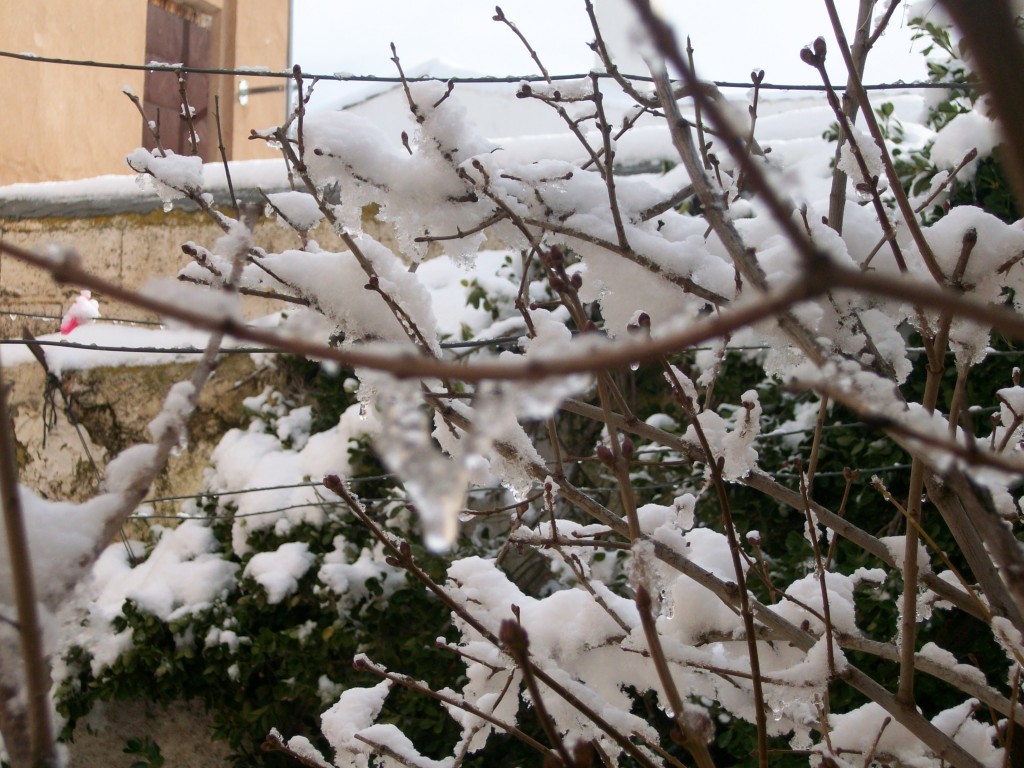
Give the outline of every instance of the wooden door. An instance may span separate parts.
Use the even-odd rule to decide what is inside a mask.
[[[191,67],[210,67],[211,45],[210,17],[171,0],[150,0],[147,15],[146,46],[146,62],[178,63]],[[179,154],[192,154],[188,123],[183,117],[183,110],[177,73],[168,71],[146,72],[143,102],[148,120],[158,120],[162,147]],[[209,110],[210,90],[209,75],[196,73],[186,74],[186,93],[189,105],[194,111],[193,123],[198,141],[198,153],[205,161],[212,156]],[[149,129],[143,128],[143,145],[148,149],[155,148],[155,143]]]

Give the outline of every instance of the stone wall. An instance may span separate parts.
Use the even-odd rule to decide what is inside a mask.
[[[74,246],[81,255],[86,268],[105,279],[135,290],[155,277],[173,276],[190,261],[180,248],[189,240],[209,248],[223,233],[204,215],[196,211],[176,210],[166,213],[161,210],[119,212],[81,216],[3,216],[14,206],[0,206],[0,241],[31,250],[42,248],[51,243]],[[34,335],[56,332],[59,320],[35,320],[7,314],[13,312],[60,317],[78,292],[76,286],[59,286],[46,274],[0,252],[0,338],[21,337],[21,325],[27,325]],[[302,247],[298,236],[271,218],[260,217],[252,237],[255,243],[270,252]],[[97,295],[104,317],[154,321],[160,318]],[[392,231],[374,218],[372,208],[364,211],[364,227],[371,235],[392,247],[396,247]],[[346,250],[345,246],[326,223],[310,234],[326,250]],[[278,303],[247,298],[245,309],[248,318],[281,309]]]

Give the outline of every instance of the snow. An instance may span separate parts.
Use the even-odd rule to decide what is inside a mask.
[[[89,590],[90,600],[85,606],[87,620],[72,635],[73,641],[92,653],[94,674],[114,663],[118,656],[131,642],[131,629],[119,634],[112,631],[112,622],[121,615],[124,602],[129,599],[144,610],[163,620],[171,620],[203,609],[234,588],[238,566],[222,559],[216,552],[216,541],[209,527],[195,522],[184,522],[176,528],[165,530],[148,558],[132,566],[123,546],[110,546],[100,557],[93,569]]]
[[[270,204],[267,211],[268,216],[276,210],[282,219],[280,223],[287,228],[293,226],[300,230],[310,230],[317,226],[324,216],[314,197],[307,193],[295,191],[278,193],[272,193],[267,195]]]
[[[290,542],[281,545],[278,549],[272,552],[261,552],[253,555],[243,572],[243,576],[253,579],[265,588],[268,603],[275,604],[294,593],[298,586],[298,582],[316,561],[305,542]]]
[[[68,371],[115,366],[154,366],[197,361],[198,355],[194,352],[203,350],[209,341],[210,334],[200,331],[181,329],[133,327],[110,323],[95,322],[74,329],[65,340],[77,346],[41,346],[50,370],[58,375]],[[5,367],[36,363],[28,347],[5,347],[3,359]],[[64,340],[60,334],[45,334],[37,337],[38,341],[58,343]],[[227,348],[243,344],[237,340],[225,339],[223,346]],[[100,349],[95,347],[112,347],[116,349]],[[173,350],[193,350],[189,352],[177,352]]]
[[[142,175],[138,176],[142,187],[147,186],[158,194],[166,205],[178,199],[203,192],[203,165],[201,157],[179,155],[168,151],[164,157],[158,150],[148,151],[139,147],[126,157],[126,161],[131,169]]]
[[[939,168],[953,169],[958,166],[972,149],[977,150],[978,157],[967,164],[957,175],[963,182],[973,181],[980,160],[990,156],[995,148],[1001,141],[996,124],[975,108],[968,112],[957,115],[936,135],[931,152],[931,158]]]
[[[884,171],[881,159],[881,150],[870,136],[854,127],[851,131],[855,145],[866,170],[866,175],[857,159],[854,149],[854,144],[848,141],[842,146],[838,167],[850,177],[857,184],[865,184],[870,187],[872,178],[876,177],[880,180],[880,184],[884,186],[885,182]]]
[[[97,539],[97,533],[117,506],[119,499],[112,494],[100,495],[82,504],[52,501],[41,498],[30,489],[20,486],[18,490],[36,587],[39,599],[48,603],[79,575],[82,567],[87,564],[93,551],[104,544]],[[0,526],[0,604],[14,605],[13,591],[6,526]]]
[[[320,525],[326,516],[321,502],[322,491],[308,485],[295,486],[297,478],[322,477],[327,474],[346,476],[349,472],[348,453],[350,441],[374,434],[379,428],[376,416],[361,414],[359,406],[352,406],[342,416],[337,426],[296,442],[292,432],[284,439],[277,434],[265,432],[263,422],[256,420],[246,431],[235,429],[226,433],[211,457],[214,469],[207,479],[209,489],[219,491],[235,491],[280,486],[284,487],[239,494],[236,501],[236,516],[232,531],[233,545],[237,553],[252,551],[247,539],[255,531],[271,528],[282,534],[304,521]],[[291,437],[292,447],[286,447],[285,441]]]
[[[355,739],[356,733],[371,726],[379,713],[391,687],[391,681],[385,680],[372,688],[350,688],[344,692],[336,703],[321,716],[322,729],[325,737],[336,752],[336,763],[347,757],[354,760],[353,764],[365,768],[369,765],[368,759],[369,747]]]

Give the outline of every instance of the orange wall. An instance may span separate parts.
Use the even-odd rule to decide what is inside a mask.
[[[139,114],[121,91],[126,84],[142,97],[143,72],[76,67],[0,58],[0,184],[72,179],[127,172],[123,157],[140,143],[142,129]],[[100,4],[75,0],[0,0],[0,50],[66,58],[143,64],[147,0],[105,0]],[[219,49],[226,65],[265,65],[277,70],[287,67],[289,27],[287,0],[199,0],[190,4],[216,15],[224,33]],[[254,94],[245,108],[237,104],[237,78],[226,78],[221,87],[221,108],[231,160],[273,156],[268,149],[248,140],[249,130],[279,124],[284,117],[284,94]],[[252,86],[282,82],[249,77]],[[234,14],[236,4],[243,13]]]
[[[288,0],[228,0],[237,3],[242,12],[237,16],[235,66],[265,65],[275,70],[285,70],[288,66],[289,25],[274,24],[273,19],[288,18]],[[239,80],[246,79],[251,87],[285,85],[290,81],[249,76],[245,78],[234,77],[235,115],[233,130],[233,159],[241,159],[280,156],[280,152],[269,150],[263,142],[248,140],[250,130],[268,128],[281,124],[285,118],[285,103],[283,91],[251,95],[246,106],[236,104]]]
[[[125,171],[123,156],[133,147],[125,147],[129,137],[136,143],[141,132],[139,115],[121,90],[126,84],[141,96],[143,81],[142,72],[73,67],[0,58],[0,184],[24,181],[60,180]],[[144,55],[146,3],[139,0],[105,0],[101,14],[93,3],[75,2],[0,0],[0,50],[65,58],[141,62]]]

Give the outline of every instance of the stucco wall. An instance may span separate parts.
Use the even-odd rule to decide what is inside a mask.
[[[279,70],[287,68],[290,29],[272,21],[287,16],[288,0],[245,0],[240,4],[236,19],[235,67],[263,65]],[[288,89],[291,81],[248,76],[232,78],[235,103],[233,114],[231,160],[241,160],[280,156],[280,151],[267,148],[265,142],[249,140],[250,130],[270,128],[281,124],[285,118],[285,99],[280,91],[250,94],[246,105],[238,104],[239,83],[245,78],[251,87],[264,87],[273,86]]]
[[[0,183],[79,178],[122,171],[126,137],[136,142],[141,132],[140,118],[121,91],[126,84],[141,95],[144,73],[63,66],[2,58],[0,64],[0,135],[4,138],[0,153]],[[105,0],[99,13],[95,3],[46,0],[0,0],[0,49],[18,53],[29,52],[55,57],[141,63],[144,56],[146,3],[135,0]]]
[[[124,155],[142,142],[141,116],[121,91],[127,85],[141,98],[144,92],[144,72],[96,68],[0,58],[0,184],[77,179],[124,172]],[[105,0],[101,3],[72,0],[0,0],[0,50],[66,59],[137,64],[145,63],[147,0]],[[275,70],[287,69],[290,27],[288,0],[197,0],[189,4],[214,14],[214,67],[265,66]],[[235,160],[272,157],[276,154],[262,143],[248,140],[250,130],[280,124],[284,117],[286,100],[283,91],[251,95],[247,106],[238,104],[238,77],[213,76],[212,88],[218,93],[229,158]],[[287,84],[287,80],[249,77],[250,85]]]

